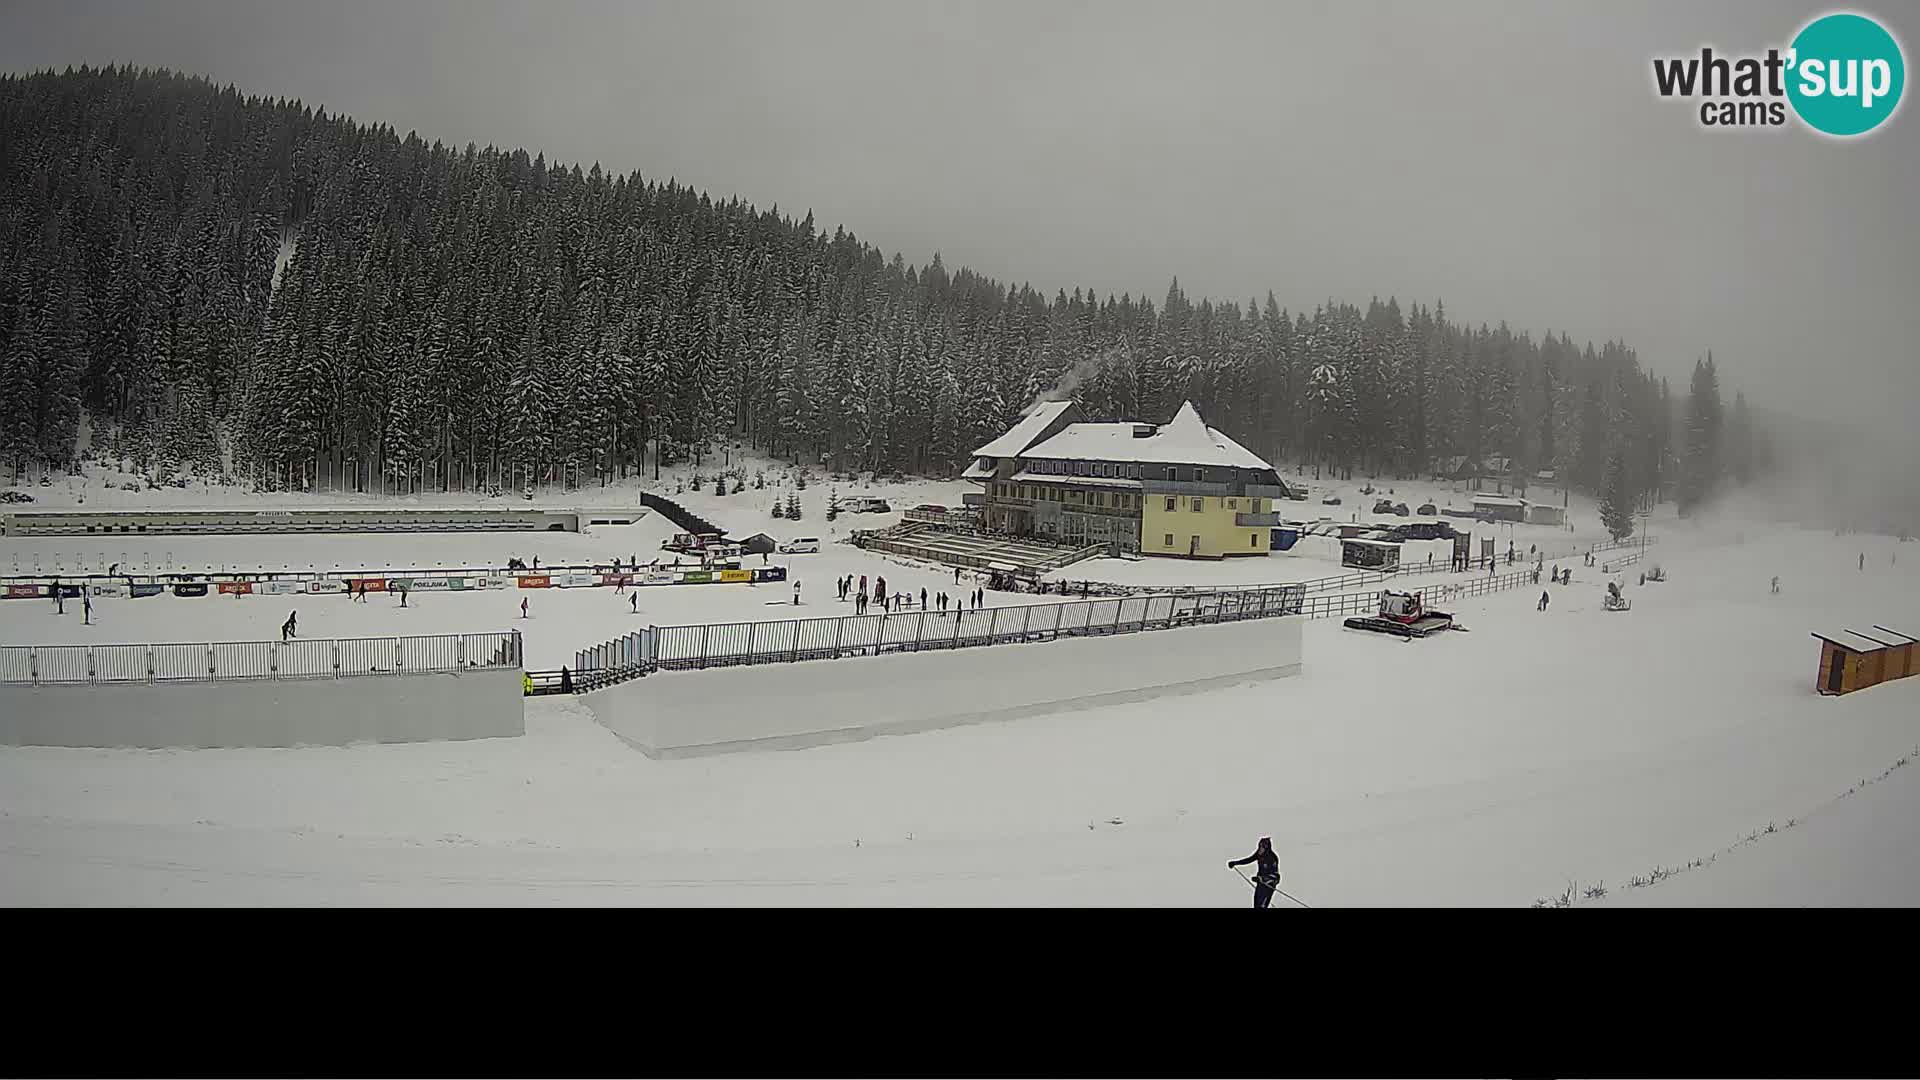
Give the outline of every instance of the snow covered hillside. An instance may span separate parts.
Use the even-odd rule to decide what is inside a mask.
[[[1610,902],[1916,903],[1915,875],[1881,871],[1906,845],[1908,769],[1835,804],[1836,796],[1881,773],[1920,744],[1920,680],[1905,680],[1836,699],[1815,696],[1813,626],[1901,621],[1920,604],[1920,549],[1888,539],[1744,527],[1677,534],[1657,551],[1673,580],[1630,589],[1631,612],[1602,612],[1600,579],[1582,567],[1541,614],[1534,589],[1492,594],[1458,606],[1469,632],[1408,643],[1309,622],[1301,677],[1197,694],[807,750],[655,762],[629,749],[570,698],[529,699],[527,737],[458,744],[228,751],[0,750],[0,900],[8,903],[885,905],[1138,904],[1245,905],[1246,885],[1223,865],[1272,834],[1292,894],[1319,905],[1528,905],[1573,883],[1607,883]],[[1789,818],[1804,822],[1646,890],[1622,887],[1655,866],[1678,867]],[[886,685],[884,659],[837,661],[848,679],[872,681],[872,709],[913,688]],[[1825,893],[1781,885],[1795,866],[1850,886]],[[725,672],[657,675],[710,681],[723,693]]]

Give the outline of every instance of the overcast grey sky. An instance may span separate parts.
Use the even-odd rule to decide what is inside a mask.
[[[1825,4],[1544,3],[1121,2],[574,2],[190,0],[0,2],[0,69],[122,62],[172,67],[445,141],[543,150],[551,160],[642,171],[839,225],[918,264],[932,256],[1051,292],[1075,286],[1161,298],[1174,274],[1190,294],[1242,300],[1270,289],[1288,307],[1381,295],[1444,302],[1455,317],[1630,341],[1647,364],[1683,382],[1693,358],[1713,348],[1725,380],[1762,404],[1831,419],[1909,428],[1920,392],[1920,121],[1911,103],[1870,139],[1836,143],[1797,128],[1703,131],[1691,106],[1652,95],[1650,57],[1782,45]],[[1903,39],[1910,67],[1920,35],[1920,6],[1863,6]]]

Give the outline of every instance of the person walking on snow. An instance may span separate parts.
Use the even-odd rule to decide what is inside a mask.
[[[1253,907],[1257,909],[1269,908],[1272,897],[1280,882],[1279,858],[1272,849],[1270,837],[1260,837],[1254,853],[1244,858],[1227,862],[1227,867],[1233,868],[1250,863],[1255,863]]]
[[[630,607],[632,612],[637,614],[637,589],[630,593]]]
[[[90,619],[92,607],[90,591],[82,591],[83,609],[83,625],[90,625]]]
[[[800,580],[796,577],[793,582],[793,602],[794,606],[799,606],[800,602],[801,585]]]
[[[1538,603],[1537,609],[1543,612],[1547,610],[1550,600],[1550,596],[1548,591],[1543,590],[1542,594]]]
[[[927,607],[927,601],[928,597],[927,590],[923,587],[920,591],[920,608],[924,611]]]
[[[1773,576],[1771,580],[1771,586],[1770,590],[1772,594],[1778,594],[1780,590],[1779,585],[1780,580],[1778,576]]]
[[[1859,564],[1858,569],[1863,572],[1864,568],[1864,552],[1861,552],[1859,558]]]
[[[528,599],[523,597],[520,607],[521,611],[521,616],[523,619],[528,618]]]
[[[283,643],[297,635],[296,631],[297,617],[297,611],[290,613],[289,617],[283,624],[281,628]]]

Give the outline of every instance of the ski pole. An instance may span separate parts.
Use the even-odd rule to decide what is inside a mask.
[[[1274,891],[1304,908],[1311,908],[1311,906],[1288,893],[1280,889],[1275,885]],[[1251,887],[1258,888],[1255,882],[1237,867],[1231,868],[1248,883]]]

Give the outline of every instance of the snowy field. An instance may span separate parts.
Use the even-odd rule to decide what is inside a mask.
[[[642,489],[661,494],[741,537],[762,531],[782,541],[798,536],[819,537],[826,553],[857,529],[880,529],[900,522],[903,511],[926,503],[956,507],[980,485],[958,480],[835,481],[820,475],[799,492],[782,480],[784,465],[749,457],[747,490],[726,496],[674,490],[692,476],[691,467],[675,466],[658,481],[639,478],[572,491],[540,489],[531,503],[516,497],[488,499],[457,493],[385,498],[337,492],[255,495],[238,486],[199,485],[129,493],[113,485],[126,479],[95,464],[89,477],[63,477],[50,487],[23,486],[37,501],[22,510],[71,508],[142,509],[242,506],[552,507],[637,506]],[[284,537],[156,537],[127,540],[68,538],[0,539],[0,574],[85,570],[101,573],[110,565],[229,570],[322,571],[448,565],[448,559],[486,566],[539,555],[542,565],[640,555],[643,563],[659,554],[659,542],[677,530],[668,520],[652,514],[636,527],[596,527],[587,534],[527,533]],[[1336,547],[1308,551],[1310,544],[1288,552],[1219,561],[1172,559],[1091,559],[1046,575],[1048,581],[1094,581],[1139,586],[1172,585],[1230,586],[1304,581],[1352,572],[1340,564]],[[1385,480],[1321,481],[1283,469],[1287,482],[1309,487],[1310,500],[1280,505],[1282,517],[1309,521],[1400,520],[1368,512],[1378,496],[1401,502],[1465,505],[1471,497],[1463,484]],[[1502,554],[1510,541],[1520,549],[1581,550],[1607,537],[1592,499],[1575,494],[1568,508],[1572,528],[1522,525],[1471,525],[1476,537],[1491,535]],[[830,494],[888,500],[893,510],[884,514],[842,514],[833,523],[824,519]],[[871,574],[897,559],[853,553],[853,560],[822,560],[826,582],[847,572]],[[771,506],[796,493],[805,513],[798,523],[770,516]],[[1547,486],[1529,492],[1536,501],[1559,503],[1559,493]],[[1652,531],[1658,536],[1672,516],[1670,504],[1654,517]],[[700,621],[755,618],[750,614],[698,615]],[[751,487],[753,469],[765,471],[766,489]],[[1326,507],[1320,500],[1332,493],[1342,504]],[[726,611],[755,606],[728,603]]]
[[[789,582],[641,588],[637,611],[629,595],[602,588],[413,593],[405,610],[389,595],[354,604],[343,595],[160,597],[96,600],[93,625],[83,625],[77,602],[57,616],[52,601],[0,600],[0,644],[84,644],[275,639],[289,612],[297,612],[300,635],[313,638],[432,634],[511,629],[523,631],[528,666],[541,670],[572,663],[575,652],[644,627],[853,614],[853,604],[837,602],[832,582],[845,575],[887,578],[889,591],[958,597],[985,583],[967,571],[956,584],[953,571],[851,546],[852,530],[897,524],[904,510],[925,503],[957,506],[974,485],[957,481],[832,484],[821,479],[799,492],[781,484],[777,467],[764,462],[769,488],[725,496],[673,491],[674,473],[655,489],[740,537],[764,531],[780,540],[806,535],[823,541],[819,554],[769,556],[789,572]],[[545,566],[665,558],[659,544],[679,530],[667,518],[652,512],[633,526],[596,526],[583,533],[543,532],[206,536],[0,538],[0,573],[100,573],[116,563],[124,570],[322,572],[443,567],[498,567],[513,557]],[[1050,575],[1049,579],[1154,586],[1225,586],[1303,581],[1353,572],[1333,558],[1277,552],[1270,556],[1214,562],[1178,559],[1090,559]],[[35,488],[38,509],[58,504],[141,508],[221,505],[223,495],[239,502],[322,506],[359,505],[348,495],[241,497],[239,487],[125,492],[92,479],[68,479],[49,488]],[[1553,552],[1596,541],[1597,515],[1587,511],[1587,532],[1532,526],[1497,526],[1499,551],[1511,538],[1522,552],[1534,542]],[[538,505],[637,505],[639,488],[632,484],[542,496]],[[889,514],[843,514],[827,523],[826,502],[834,490],[845,496],[887,498]],[[1358,480],[1319,488],[1342,491],[1346,507],[1291,502],[1287,513],[1347,510],[1364,498]],[[1058,596],[986,591],[987,607],[1057,601]],[[805,515],[798,523],[770,517],[769,507],[791,492],[797,494]],[[455,495],[389,501],[386,505],[474,505]],[[1455,579],[1444,571],[1404,577],[1407,587]],[[1418,497],[1447,500],[1439,485],[1427,485]],[[801,605],[792,605],[794,578],[801,582]],[[529,599],[529,617],[519,617],[522,598]]]
[[[0,750],[0,900],[9,903],[862,905],[1244,905],[1246,886],[1223,864],[1269,833],[1284,860],[1285,888],[1313,905],[1519,905],[1604,881],[1610,903],[1915,903],[1912,776],[1904,769],[1841,799],[1920,745],[1920,680],[1909,679],[1833,700],[1815,695],[1816,627],[1909,621],[1920,600],[1920,548],[1883,538],[1804,532],[1667,525],[1657,555],[1673,580],[1630,589],[1631,613],[1602,612],[1598,575],[1559,589],[1544,615],[1527,588],[1473,599],[1457,607],[1470,632],[1410,643],[1308,623],[1302,677],[1163,699],[805,750],[655,762],[628,748],[571,698],[529,699],[527,737],[456,744],[226,751]],[[1631,877],[1709,857],[1772,823],[1798,823],[1645,890],[1622,888]],[[885,709],[889,659],[837,661]],[[1801,870],[1823,876],[1821,888],[1781,884]],[[328,632],[318,607],[300,621],[309,635]],[[674,673],[659,678],[724,680],[724,673]],[[391,618],[436,612],[445,596]]]

